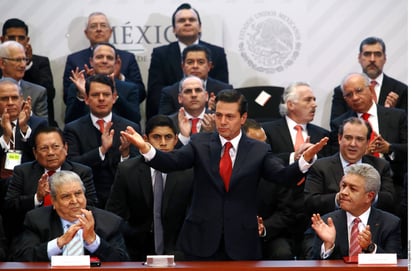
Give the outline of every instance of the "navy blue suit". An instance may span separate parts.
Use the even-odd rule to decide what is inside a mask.
[[[135,58],[133,54],[123,50],[116,50],[116,53],[120,56],[121,60],[121,68],[120,72],[124,75],[126,80],[137,84],[139,89],[141,90],[140,93],[142,96],[144,93],[144,97],[139,97],[140,101],[143,101],[146,95],[145,88],[142,79],[139,67]],[[90,47],[69,55],[67,58],[63,78],[64,95],[63,98],[66,104],[70,85],[72,83],[70,79],[71,75],[71,71],[76,69],[77,67],[81,70],[84,69],[84,65],[86,64],[90,67],[90,60],[92,57],[92,50]]]
[[[90,115],[87,115],[67,124],[64,129],[64,135],[68,145],[68,159],[72,161],[84,164],[92,168],[93,172],[95,186],[99,202],[99,206],[104,207],[110,192],[111,186],[113,182],[117,166],[120,162],[121,156],[119,149],[120,143],[120,131],[124,131],[128,125],[140,132],[140,126],[113,113],[112,116],[112,120],[113,124],[111,129],[114,130],[113,142],[112,146],[105,155],[105,158],[102,162],[99,152],[99,148],[101,145],[101,133],[93,124]],[[135,147],[131,145],[130,150],[130,156],[132,157],[137,155],[137,151]]]
[[[372,207],[367,225],[370,225],[370,229],[372,236],[372,242],[377,245],[377,249],[376,253],[395,253],[400,254],[401,246],[401,238],[400,219],[397,217],[387,212]],[[349,252],[348,230],[347,223],[347,216],[345,211],[339,210],[324,215],[322,218],[327,224],[327,218],[332,217],[336,230],[336,238],[334,251],[328,259],[343,259],[344,256],[348,256]],[[316,235],[313,248],[313,259],[320,259],[320,254],[322,242]]]
[[[172,42],[170,44],[154,48],[151,56],[151,60],[148,77],[148,89],[146,105],[146,118],[149,119],[154,115],[158,114],[161,91],[164,87],[169,86],[180,81],[183,77],[183,72],[181,67],[182,59],[178,42]],[[228,83],[228,68],[225,51],[222,47],[219,47],[203,41],[199,41],[199,44],[207,47],[211,52],[213,67],[209,72],[209,76],[223,82]]]
[[[194,190],[191,205],[180,234],[178,241],[178,246],[187,255],[198,257],[213,257],[218,250],[223,239],[225,246],[225,251],[229,258],[239,260],[259,259],[262,257],[257,221],[257,187],[261,177],[274,182],[292,185],[300,180],[303,176],[296,162],[285,169],[280,160],[271,153],[268,144],[251,139],[243,134],[240,140],[230,182],[229,191],[225,191],[223,181],[219,173],[219,164],[221,157],[222,144],[217,133],[199,133],[192,136],[191,141],[186,145],[170,153],[157,151],[155,157],[150,161],[149,165],[164,172],[186,169],[193,167],[194,173]]]
[[[141,119],[140,110],[140,103],[139,98],[141,90],[139,89],[137,85],[131,82],[121,81],[116,79],[115,81],[118,98],[112,108],[113,112],[120,116],[129,120],[135,123],[139,124]],[[77,91],[76,86],[72,83],[70,86],[67,96],[65,118],[65,123],[68,123],[90,113],[89,107],[82,101],[77,98]]]
[[[178,101],[179,89],[179,83],[181,82],[177,82],[170,86],[165,87],[162,89],[160,97],[159,114],[169,115],[174,113],[178,111],[181,106]],[[220,90],[227,89],[233,89],[233,86],[229,84],[216,80],[208,76],[206,83],[206,90],[209,94],[209,96],[212,91],[216,95]]]

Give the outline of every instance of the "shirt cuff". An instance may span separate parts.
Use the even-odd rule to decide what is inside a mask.
[[[92,243],[88,245],[85,241],[84,244],[85,249],[87,249],[90,253],[94,253],[98,248],[100,245],[101,241],[99,235],[96,234],[96,239]]]
[[[306,162],[303,156],[303,154],[298,161],[299,165],[299,167],[302,173],[306,173],[309,169],[314,163],[317,159],[317,155],[315,155],[310,163]]]
[[[183,136],[180,132],[178,135],[178,139],[180,140],[183,145],[187,145],[189,143],[190,139],[190,137]]]
[[[51,259],[51,256],[62,254],[62,249],[59,248],[57,244],[57,238],[54,239],[48,242],[47,246],[47,250],[48,258]]]
[[[333,247],[326,251],[325,252],[325,248],[324,243],[322,243],[321,250],[321,255],[320,253],[321,259],[326,259],[330,257],[330,256],[333,252],[335,245],[335,244],[332,246]]]
[[[156,149],[151,145],[149,143],[150,147],[150,150],[146,153],[144,154],[140,152],[141,154],[145,159],[145,161],[149,161],[153,159],[156,153]]]

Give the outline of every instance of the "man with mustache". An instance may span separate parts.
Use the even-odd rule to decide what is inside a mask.
[[[386,107],[395,107],[407,110],[407,98],[408,86],[401,82],[395,79],[390,77],[383,73],[383,68],[386,62],[386,47],[384,41],[377,37],[368,37],[361,42],[359,49],[358,61],[362,68],[362,70],[368,77],[370,82],[374,81],[377,83],[374,87],[376,95],[376,103]],[[337,86],[334,90],[330,120],[330,124],[337,117],[350,110],[343,97],[341,86]]]
[[[314,118],[317,106],[315,97],[309,84],[304,82],[295,82],[286,87],[283,96],[284,103],[280,104],[280,114],[285,117],[269,122],[262,124],[267,136],[267,141],[271,146],[272,152],[282,159],[285,165],[292,164],[299,159],[308,148],[324,137],[329,137],[329,132],[321,127],[310,123]],[[293,187],[293,194],[292,198],[296,222],[294,227],[290,227],[290,231],[295,238],[295,253],[300,254],[299,249],[301,246],[301,239],[305,230],[310,223],[309,216],[306,216],[304,210],[303,179],[298,185]],[[318,154],[319,157],[329,156],[329,149],[326,145]],[[302,143],[296,139],[301,134]],[[297,131],[300,127],[301,131]]]

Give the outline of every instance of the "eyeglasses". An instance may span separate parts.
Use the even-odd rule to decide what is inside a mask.
[[[357,88],[353,91],[352,92],[344,93],[343,96],[345,99],[352,99],[355,94],[357,95],[361,95],[364,91],[365,88],[364,87],[362,88]]]
[[[3,57],[2,59],[8,60],[14,62],[22,62],[26,63],[30,61],[30,59],[28,58],[11,58]]]

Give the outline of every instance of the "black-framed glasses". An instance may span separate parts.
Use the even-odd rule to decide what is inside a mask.
[[[24,62],[26,63],[30,61],[30,59],[25,57],[26,58],[12,58],[5,57],[1,58],[3,59],[15,62]]]

